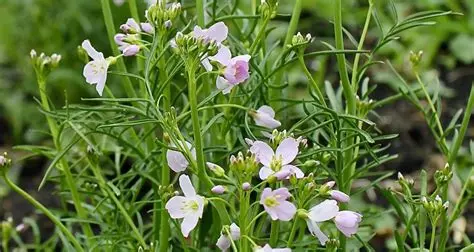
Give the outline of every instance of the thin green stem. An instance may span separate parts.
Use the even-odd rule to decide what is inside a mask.
[[[298,59],[301,67],[306,75],[311,84],[319,99],[319,102],[326,107],[327,107],[324,97],[319,87],[319,86],[314,79],[312,75],[309,71],[305,64],[302,52],[301,51],[298,55]]]
[[[372,15],[373,5],[372,1],[369,1],[369,7],[366,18],[363,30],[358,46],[357,50],[363,50],[364,41],[365,41],[370,23]],[[352,75],[352,79],[351,81],[353,90],[357,93],[358,89],[358,70],[360,58],[361,54],[356,54],[354,60]]]
[[[204,10],[206,0],[196,0],[196,8],[197,24],[203,28],[205,27],[205,8]]]
[[[269,18],[266,18],[261,26],[256,38],[255,39],[252,44],[249,51],[251,56],[252,56],[257,52],[258,46],[259,45],[262,38],[264,37],[266,28],[270,20]]]
[[[84,250],[71,232],[63,225],[61,221],[58,220],[56,216],[45,207],[26,192],[12,182],[7,176],[3,170],[2,175],[7,185],[14,191],[20,195],[24,198],[37,209],[44,213],[61,231],[68,239],[76,249],[78,251],[83,252]]]
[[[429,251],[432,252],[434,251],[435,244],[436,238],[436,230],[437,220],[433,223],[432,224],[432,231],[431,235]]]
[[[291,248],[292,244],[293,243],[296,232],[298,226],[299,218],[296,216],[293,223],[288,239],[287,243],[287,247],[290,248]]]
[[[241,234],[243,235],[247,235],[247,216],[249,211],[248,206],[249,208],[249,203],[247,195],[247,193],[241,189],[239,189],[240,201],[239,223],[241,230]],[[244,252],[248,251],[248,241],[245,239],[241,239],[240,242],[240,251]]]
[[[110,6],[109,0],[101,0],[102,12],[103,12],[104,20],[106,27],[111,48],[114,55],[120,55],[118,48],[115,43],[114,39],[115,33],[115,27]],[[131,81],[128,76],[123,77],[124,83],[124,87],[128,97],[137,97]],[[118,70],[127,74],[127,70],[123,58],[119,57],[117,60],[117,64]]]
[[[278,238],[279,238],[279,234],[280,222],[278,221],[272,221],[271,224],[270,238],[269,242],[270,246],[274,247],[277,246]]]
[[[441,138],[440,140],[443,145],[446,146],[446,142],[444,137],[442,137],[444,135],[444,131],[439,117],[437,111],[431,98],[426,89],[424,84],[419,75],[418,72],[415,71],[415,75],[418,82],[421,87],[423,93],[433,114],[438,131],[439,135]]]

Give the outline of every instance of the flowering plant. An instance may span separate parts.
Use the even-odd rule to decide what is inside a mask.
[[[129,0],[132,16],[119,26],[121,33],[116,32],[108,0],[101,0],[113,56],[106,57],[92,42],[98,38],[85,39],[79,48],[79,54],[86,62],[82,73],[86,83],[94,85],[99,97],[84,99],[84,103],[53,110],[44,92],[47,74],[58,65],[61,57],[31,54],[41,93],[41,105],[47,116],[54,147],[38,151],[53,158],[41,186],[48,181],[60,183],[64,205],[72,204],[75,210],[56,216],[10,181],[3,170],[4,178],[13,189],[23,195],[56,224],[58,236],[65,250],[85,251],[90,250],[202,251],[206,250],[269,251],[315,250],[323,246],[329,251],[348,251],[362,248],[371,249],[369,242],[373,229],[371,209],[351,204],[351,200],[393,173],[373,174],[372,170],[397,157],[386,153],[386,142],[397,136],[382,134],[368,116],[370,112],[392,100],[412,95],[411,89],[377,102],[369,99],[373,89],[368,87],[369,80],[363,78],[365,71],[377,62],[374,58],[378,49],[407,27],[391,30],[391,36],[384,36],[373,50],[364,50],[364,41],[374,6],[370,0],[366,24],[356,50],[344,49],[341,9],[341,0],[335,0],[334,30],[335,46],[328,44],[328,51],[306,52],[314,37],[296,32],[301,9],[301,0],[296,0],[288,31],[283,41],[270,39],[270,21],[278,16],[278,0],[253,1],[249,9],[240,9],[237,4],[220,5],[215,1],[196,0],[195,4],[161,1],[151,2],[143,15],[139,15],[134,0]],[[415,230],[412,221],[428,216],[434,228],[447,215],[444,200],[425,193],[424,198],[405,198],[413,205],[412,218],[404,224]],[[336,57],[341,85],[337,93],[331,85],[320,84],[307,67],[306,59],[320,55],[330,55]],[[287,87],[285,70],[295,63],[305,75],[308,84],[303,98],[295,99]],[[402,24],[412,27],[426,25],[421,21],[450,13],[423,14]],[[410,241],[418,241],[416,230],[405,233],[398,241],[401,249]],[[368,177],[374,179],[355,191],[354,180]],[[443,145],[447,156],[456,155],[457,150]],[[10,160],[0,156],[0,169],[10,164]],[[385,197],[396,203],[393,191],[384,191]],[[355,56],[349,75],[347,60],[348,55]],[[440,191],[453,174],[446,171]],[[112,76],[121,78],[121,83],[110,81]],[[400,179],[408,194],[412,189]],[[423,207],[425,215],[417,215]]]

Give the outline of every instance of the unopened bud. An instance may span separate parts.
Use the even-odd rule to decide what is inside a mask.
[[[244,182],[242,185],[242,189],[245,191],[249,191],[251,188],[251,184],[248,182]]]
[[[215,186],[210,190],[215,194],[224,194],[222,193],[226,192],[226,188],[223,186],[221,185],[217,185]]]
[[[339,202],[341,202],[346,203],[350,201],[350,197],[346,194],[338,190],[331,190],[329,193],[332,199],[337,200]]]
[[[209,162],[206,163],[206,164],[209,169],[218,177],[221,177],[225,175],[225,170],[220,166],[216,164]]]

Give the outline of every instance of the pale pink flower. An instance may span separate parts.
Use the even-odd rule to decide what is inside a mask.
[[[83,72],[83,76],[86,78],[86,82],[92,85],[96,84],[96,89],[99,95],[102,96],[105,87],[105,83],[107,79],[107,71],[110,64],[110,60],[104,58],[103,53],[99,52],[94,48],[92,46],[89,40],[84,40],[82,43],[82,47],[92,59],[92,61],[88,62],[84,68]]]
[[[327,242],[328,238],[321,230],[319,227],[319,223],[330,220],[336,216],[339,210],[337,203],[337,201],[333,200],[326,200],[315,206],[310,209],[308,214],[307,225],[310,232],[313,236],[317,237],[322,246]]]
[[[171,150],[167,150],[166,156],[168,165],[171,169],[177,173],[186,170],[186,169],[189,165],[189,163],[184,154],[180,151]],[[192,156],[191,158],[196,159],[196,151],[194,147],[189,142],[185,142],[184,145],[180,140],[179,143],[180,147],[178,147],[173,143],[170,144],[171,147],[174,147],[184,151],[185,145],[190,152]]]
[[[329,193],[332,199],[337,200],[339,202],[341,202],[346,203],[350,201],[350,197],[346,194],[338,190],[331,190]]]
[[[181,231],[184,237],[188,237],[190,232],[195,228],[200,218],[202,218],[203,211],[204,205],[204,197],[197,195],[193,186],[188,176],[186,175],[181,175],[179,178],[179,184],[185,196],[174,196],[166,203],[165,207],[170,215],[172,219],[183,219],[181,226]]]
[[[240,239],[240,227],[239,227],[234,223],[232,223],[229,228],[230,234],[230,238],[229,235],[226,233],[222,233],[217,242],[216,245],[222,251],[226,251],[230,248],[231,244],[231,239],[235,241],[239,239]]]
[[[268,244],[267,244],[262,248],[263,247],[258,247],[254,248],[254,252],[290,252],[293,251],[289,248],[278,248],[274,249]]]
[[[264,105],[257,110],[255,114],[252,114],[253,118],[258,126],[261,126],[270,129],[274,129],[281,126],[281,124],[278,120],[274,119],[275,115],[275,112],[270,106]]]
[[[250,151],[256,155],[263,167],[260,169],[259,174],[260,179],[264,180],[278,172],[285,170],[289,171],[291,176],[293,174],[298,178],[303,178],[304,174],[299,168],[295,166],[290,164],[296,157],[298,153],[298,144],[294,138],[289,137],[283,140],[277,148],[275,152],[273,150],[269,145],[261,141],[255,141],[250,149]]]
[[[128,18],[125,24],[122,24],[120,27],[121,30],[126,33],[137,33],[141,32],[140,25],[132,18]]]
[[[219,90],[222,90],[222,94],[229,94],[232,88],[248,79],[250,75],[249,74],[249,61],[251,57],[250,55],[243,55],[232,57],[230,50],[226,47],[221,47],[216,55],[208,58],[211,60],[219,62],[224,68],[223,71],[222,76],[219,76],[216,80],[216,85]]]
[[[359,224],[360,223],[362,219],[362,215],[358,213],[351,211],[341,211],[339,212],[338,212],[334,219],[336,226],[346,237],[350,237],[357,232]]]
[[[154,34],[154,28],[150,23],[146,22],[147,23],[140,23],[141,28],[143,32],[150,34]]]
[[[272,220],[278,220],[287,221],[291,220],[294,216],[297,210],[294,204],[286,200],[291,196],[287,188],[280,188],[273,191],[271,188],[266,188],[262,191],[260,202],[264,207],[265,211],[269,214]]]

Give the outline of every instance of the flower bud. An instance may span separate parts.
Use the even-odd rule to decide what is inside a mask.
[[[167,20],[164,22],[164,26],[166,29],[170,29],[172,26],[172,21],[171,20]]]
[[[310,160],[306,161],[303,165],[303,167],[307,168],[310,169],[308,168],[313,168],[321,164],[319,163],[321,162],[314,160]]]
[[[419,51],[416,53],[415,53],[412,51],[410,51],[410,62],[412,63],[413,67],[417,67],[421,61],[423,53],[423,51]]]
[[[335,181],[328,181],[328,182],[324,184],[330,189],[332,189],[335,185]]]
[[[115,43],[120,46],[121,45],[122,45],[126,44],[125,40],[127,37],[128,36],[122,33],[119,33],[115,35],[114,38]]]
[[[123,51],[123,55],[126,56],[134,56],[139,53],[140,49],[140,46],[136,45],[130,45],[126,47]]]
[[[331,197],[332,198],[337,201],[340,202],[346,203],[350,201],[350,197],[346,194],[338,190],[331,190],[329,193]]]
[[[242,185],[242,190],[247,191],[249,191],[251,188],[251,184],[248,182],[244,182]]]
[[[37,56],[37,54],[35,50],[33,48],[30,52],[30,55],[31,59],[35,59]]]
[[[225,175],[225,170],[220,166],[216,164],[210,162],[206,162],[207,167],[218,177],[221,177]]]
[[[224,194],[222,193],[226,192],[226,188],[223,186],[221,185],[217,185],[215,186],[210,190],[215,194]]]
[[[143,29],[143,32],[150,34],[154,34],[154,27],[149,23],[142,23],[140,24],[142,31]]]
[[[304,209],[298,209],[296,214],[299,218],[303,219],[307,219],[309,218],[308,213],[308,211]]]

